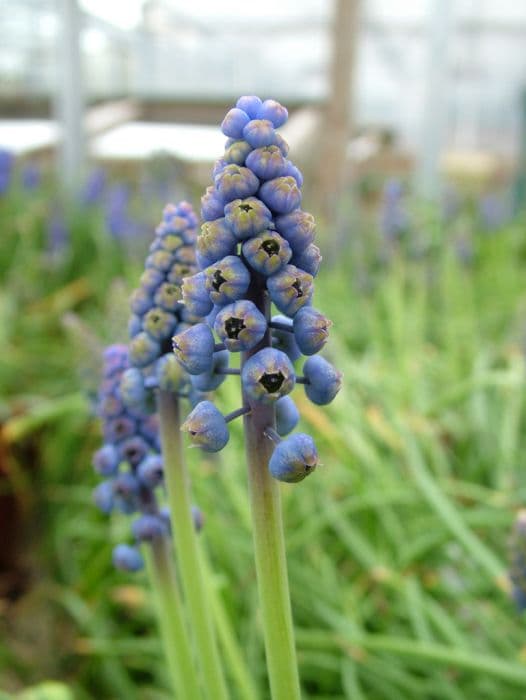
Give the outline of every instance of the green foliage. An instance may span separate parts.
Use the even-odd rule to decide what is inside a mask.
[[[317,306],[335,322],[326,353],[345,374],[345,385],[335,403],[322,409],[302,400],[302,388],[297,389],[304,429],[315,435],[323,467],[302,484],[283,487],[290,581],[301,675],[306,698],[466,700],[476,697],[513,700],[526,694],[525,629],[508,596],[505,572],[507,538],[516,508],[525,505],[526,487],[522,466],[526,458],[523,337],[526,297],[523,281],[526,247],[522,221],[490,235],[472,231],[473,261],[458,259],[454,234],[424,211],[420,235],[430,242],[424,256],[410,256],[405,246],[391,248],[388,261],[371,265],[377,254],[366,239],[350,240],[334,269],[325,269],[317,285]],[[91,413],[89,394],[96,385],[98,344],[125,339],[126,293],[135,283],[140,261],[103,231],[96,212],[71,210],[74,245],[61,262],[50,263],[44,251],[44,195],[0,199],[0,269],[5,270],[0,301],[0,419],[0,495],[16,496],[11,571],[16,578],[3,602],[0,686],[11,693],[48,678],[63,679],[71,690],[46,697],[162,699],[169,697],[149,592],[142,574],[132,577],[114,572],[110,560],[111,544],[127,534],[127,522],[110,522],[91,507],[91,453],[99,444],[99,428]],[[265,698],[262,634],[258,613],[241,426],[233,424],[231,441],[218,460],[189,451],[195,498],[206,517],[202,538],[214,573],[210,580],[223,648],[228,653],[232,687],[241,688],[244,670],[236,665],[242,657]],[[227,381],[220,389],[220,405],[229,410],[238,407],[237,383]]]

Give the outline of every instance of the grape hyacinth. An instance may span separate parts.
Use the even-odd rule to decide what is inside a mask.
[[[158,418],[155,414],[142,412],[139,408],[129,408],[124,401],[121,384],[130,368],[128,349],[125,345],[112,345],[105,350],[103,376],[98,399],[98,414],[103,423],[104,444],[93,455],[93,468],[103,479],[94,491],[94,502],[106,515],[114,511],[136,515],[131,527],[135,545],[119,544],[114,549],[113,560],[116,567],[123,570],[136,571],[143,568],[144,563],[139,548],[140,544],[167,537],[170,532],[170,520],[159,506],[157,487],[162,487],[164,482],[163,464],[160,452]],[[195,510],[196,522],[201,522],[202,517]]]
[[[302,355],[316,355],[327,342],[330,320],[311,306],[313,283],[321,261],[320,251],[314,243],[315,222],[312,216],[300,208],[302,175],[287,157],[288,147],[276,131],[287,119],[287,110],[273,99],[263,102],[256,97],[242,97],[222,122],[222,131],[228,138],[223,158],[216,162],[213,184],[202,198],[202,216],[205,221],[197,241],[197,258],[201,271],[183,280],[183,300],[188,313],[208,317],[192,329],[175,334],[173,341],[175,355],[197,385],[209,386],[215,374],[218,384],[229,371],[224,365],[218,366],[214,359],[226,350],[245,353],[241,373],[245,413],[253,412],[260,405],[271,406],[291,392],[297,382],[302,384],[309,399],[318,404],[329,403],[338,392],[341,374],[322,358],[308,359],[304,365],[304,377],[297,377],[292,363]],[[194,443],[209,451],[222,449],[228,440],[228,416],[224,417],[207,402],[196,407],[184,426]],[[311,473],[316,465],[305,464],[304,477]],[[269,414],[269,429],[274,427],[273,409]],[[270,317],[271,302],[280,314]],[[281,479],[281,471],[275,468],[271,472],[277,479]],[[282,480],[291,481],[285,465]],[[291,450],[281,448],[284,455]]]
[[[174,689],[179,697],[200,697],[199,680],[194,666],[190,638],[187,631],[177,577],[170,553],[171,519],[169,510],[159,502],[164,490],[164,467],[160,449],[158,416],[142,409],[138,403],[130,407],[124,400],[122,386],[130,387],[130,378],[124,379],[127,373],[136,371],[130,365],[128,348],[124,345],[112,345],[105,350],[103,376],[98,399],[98,413],[103,423],[104,445],[94,453],[93,462],[94,469],[103,479],[94,492],[94,502],[106,514],[116,511],[135,516],[130,527],[134,543],[121,543],[113,548],[113,563],[116,568],[128,572],[141,571],[147,559],[151,581],[156,594],[159,622]],[[203,517],[197,507],[192,508],[194,527],[198,530],[202,527]],[[147,545],[141,553],[140,545]]]
[[[319,461],[313,438],[302,433],[287,435],[298,422],[298,412],[290,394],[297,385],[302,385],[308,398],[316,404],[328,404],[340,389],[341,375],[328,361],[315,355],[326,344],[330,321],[312,306],[314,283],[322,257],[314,242],[315,218],[301,208],[303,175],[288,158],[288,146],[276,129],[287,121],[288,111],[277,102],[244,95],[226,115],[220,128],[228,138],[223,156],[214,164],[213,182],[201,200],[203,224],[196,243],[199,272],[182,280],[183,301],[189,314],[207,316],[193,331],[192,343],[187,330],[174,334],[173,349],[180,364],[192,373],[192,384],[211,391],[228,375],[240,375],[242,406],[225,416],[208,400],[197,404],[183,426],[191,441],[206,451],[220,451],[228,442],[228,422],[243,415],[256,562],[272,699],[295,700],[300,696],[289,595],[278,482],[299,482],[314,471]],[[228,353],[241,353],[241,370],[227,368]],[[292,364],[303,354],[309,356],[300,375]]]
[[[157,406],[159,418],[160,440],[164,479],[173,531],[174,548],[183,590],[188,607],[188,616],[199,652],[203,686],[208,697],[227,700],[227,693],[209,610],[208,597],[200,562],[194,527],[196,516],[190,501],[190,486],[182,451],[180,425],[180,398],[188,398],[193,405],[203,398],[206,382],[194,387],[190,379],[191,374],[201,374],[209,368],[215,345],[212,332],[202,324],[203,317],[211,310],[212,304],[203,305],[200,300],[201,288],[196,286],[194,304],[181,304],[181,286],[183,279],[197,272],[196,257],[197,218],[190,204],[182,202],[177,205],[169,204],[165,208],[140,279],[140,286],[132,293],[131,306],[129,355],[131,367],[122,375],[121,388],[125,403],[134,410],[142,411]],[[183,332],[187,334],[181,340],[181,353],[189,346],[197,349],[190,362],[180,365],[172,350],[171,336]],[[156,463],[142,465],[141,476],[147,484],[157,479]],[[143,526],[148,533],[156,533],[148,521]],[[228,279],[231,271],[225,267],[224,274]],[[224,292],[230,299],[234,290]],[[187,692],[181,697],[195,697]]]

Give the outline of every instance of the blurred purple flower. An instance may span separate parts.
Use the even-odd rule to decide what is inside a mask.
[[[63,214],[57,207],[52,213],[47,223],[47,241],[49,253],[53,256],[61,254],[65,249],[69,241],[69,231]]]
[[[41,171],[37,164],[33,162],[29,162],[23,168],[21,176],[23,189],[27,191],[32,191],[36,190],[39,186],[41,182]]]
[[[95,168],[90,173],[80,194],[81,203],[87,206],[94,205],[100,202],[107,186],[107,172],[102,168]]]
[[[399,180],[391,179],[385,183],[383,191],[380,213],[380,229],[385,239],[389,241],[394,241],[399,239],[408,228],[409,224],[409,219],[403,199],[404,195],[404,186]]]
[[[486,231],[492,231],[501,227],[505,224],[509,217],[509,207],[505,198],[502,194],[494,193],[487,193],[479,199],[478,209],[481,225]]]
[[[10,184],[14,165],[14,155],[6,149],[0,148],[0,195],[4,194],[7,190]]]

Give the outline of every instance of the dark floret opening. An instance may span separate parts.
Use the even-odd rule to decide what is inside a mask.
[[[273,255],[278,255],[280,250],[280,244],[276,241],[271,239],[267,239],[261,244],[260,249],[263,249],[267,254],[270,258]]]
[[[228,339],[238,339],[239,333],[246,327],[242,319],[231,317],[225,321],[224,326]]]
[[[114,425],[114,431],[116,435],[119,435],[125,433],[127,429],[127,425],[125,421],[120,421],[115,424]]]
[[[249,204],[245,204],[247,203],[239,205],[239,209],[247,213],[253,209],[253,207]]]
[[[296,291],[296,295],[298,298],[303,296],[304,294],[303,289],[302,291],[301,283],[299,279],[296,279],[292,286]]]
[[[196,431],[189,430],[191,431],[188,431],[190,436],[194,437],[197,434]]]
[[[304,469],[307,474],[310,470],[314,469],[314,465],[304,464]]]
[[[214,290],[218,292],[222,284],[227,281],[224,277],[221,272],[222,271],[218,269],[214,271],[213,276],[212,287],[213,285]]]
[[[285,378],[281,371],[276,373],[267,373],[263,374],[259,381],[268,393],[274,393],[278,391],[281,387],[285,379]]]
[[[165,293],[170,296],[175,295],[173,296],[177,295],[178,291],[178,287],[175,285],[167,285],[165,288]],[[181,274],[186,274],[189,270],[185,268],[181,271]]]

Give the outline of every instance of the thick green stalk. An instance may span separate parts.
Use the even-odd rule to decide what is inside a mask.
[[[186,627],[183,611],[183,607],[171,552],[167,540],[163,539],[152,542],[151,546],[146,547],[149,573],[155,593],[158,617],[163,643],[163,647],[168,663],[174,691],[181,700],[191,698],[198,700],[202,697],[197,673],[195,660],[192,656],[191,642]]]
[[[244,416],[245,438],[256,569],[263,624],[267,664],[272,700],[299,700],[300,689],[288,579],[279,487],[278,483],[269,472],[268,463],[273,450],[272,442],[265,434],[266,428],[275,428],[275,411],[273,406],[252,405],[250,413]],[[252,289],[251,298],[269,320],[270,305],[266,292],[261,289]],[[268,331],[261,344],[249,352],[243,354],[243,363],[253,354],[270,343],[270,335]],[[247,397],[243,396],[243,406],[248,403]]]
[[[203,683],[207,700],[227,700],[228,696],[214,633],[209,604],[198,554],[198,545],[191,512],[190,489],[189,480],[183,459],[180,426],[179,400],[170,392],[160,391],[158,400],[160,421],[160,428],[165,478],[173,528],[173,536],[177,560],[192,629],[203,674]]]

